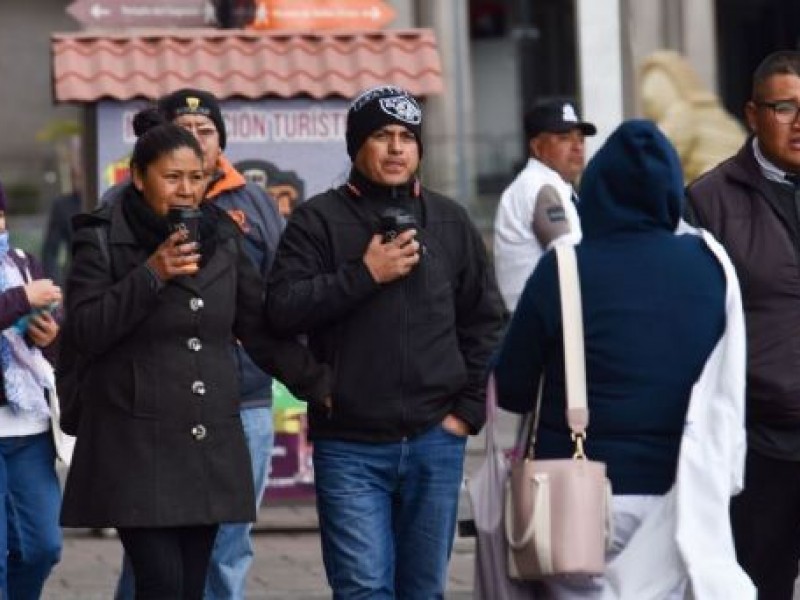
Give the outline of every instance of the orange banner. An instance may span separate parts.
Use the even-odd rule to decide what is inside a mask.
[[[345,29],[362,30],[381,29],[390,23],[396,16],[394,8],[381,0],[256,0],[255,17],[249,28],[264,30],[316,30]]]

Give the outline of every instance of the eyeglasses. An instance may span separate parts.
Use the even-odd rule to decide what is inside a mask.
[[[771,108],[778,123],[785,124],[791,124],[795,123],[800,112],[800,105],[794,101],[784,100],[785,101],[767,102],[756,102],[756,106]]]

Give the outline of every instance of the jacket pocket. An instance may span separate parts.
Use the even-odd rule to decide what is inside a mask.
[[[410,301],[421,308],[412,310],[410,314],[417,315],[422,322],[431,323],[438,323],[450,327],[454,322],[454,304],[450,264],[445,252],[440,243],[426,237],[424,244],[424,249],[418,268],[419,272],[412,275],[412,283],[413,297]]]
[[[152,372],[153,370],[139,363],[135,362],[131,364],[130,387],[130,395],[132,399],[131,412],[135,417],[148,418],[154,418],[157,412],[158,400],[160,396],[159,383],[159,378],[157,374]]]

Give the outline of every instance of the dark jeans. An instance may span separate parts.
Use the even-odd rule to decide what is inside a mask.
[[[218,527],[217,525],[161,528],[118,528],[120,539],[134,569],[136,600],[202,600],[209,560]]]
[[[414,438],[394,443],[360,443],[335,440],[315,440],[313,451],[317,500],[324,566],[334,600],[430,600],[443,598],[449,558],[453,542],[466,439],[452,434],[439,425]]]
[[[792,600],[800,555],[800,462],[777,460],[748,449],[746,463],[744,492],[732,499],[731,513],[734,536],[738,561],[752,579],[758,590],[758,600]]]

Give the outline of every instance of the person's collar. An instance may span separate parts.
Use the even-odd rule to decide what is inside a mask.
[[[243,187],[246,183],[244,176],[236,170],[224,155],[220,155],[217,164],[217,172],[213,175],[205,196],[205,200],[212,200],[224,192]]]
[[[752,145],[753,153],[762,174],[766,179],[786,185],[792,185],[786,178],[787,172],[776,166],[765,157],[760,148],[757,137],[754,136],[752,140]]]
[[[373,199],[389,199],[398,200],[409,199],[419,195],[417,179],[413,178],[410,182],[395,186],[388,186],[377,183],[369,179],[354,166],[352,167],[346,186],[355,196]]]
[[[552,176],[557,178],[561,181],[573,188],[575,187],[572,182],[566,181],[559,173],[537,158],[533,156],[529,156],[529,165],[534,165],[541,169],[542,169]]]

